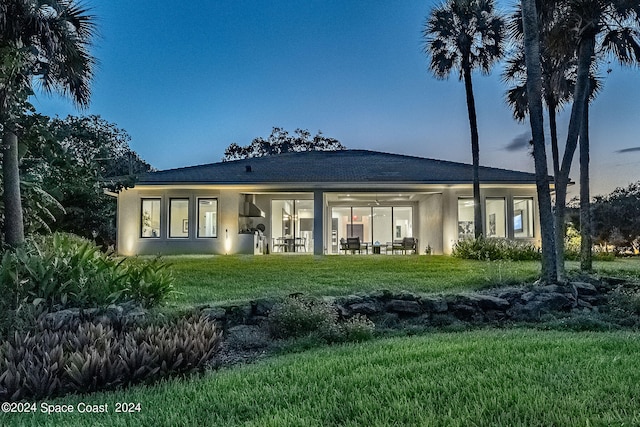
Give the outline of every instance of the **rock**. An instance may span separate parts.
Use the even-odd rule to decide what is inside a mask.
[[[435,313],[443,313],[448,310],[448,306],[447,301],[443,298],[422,297],[421,300],[422,305],[425,311]]]
[[[387,311],[393,312],[401,314],[407,314],[411,315],[420,314],[422,311],[420,304],[416,301],[402,300],[395,299],[388,302],[386,307]]]
[[[380,307],[373,302],[369,301],[367,302],[357,303],[349,306],[350,312],[362,314],[367,315],[376,314],[382,311]]]
[[[264,298],[251,302],[252,312],[253,316],[267,316],[272,309],[275,304],[275,300]]]
[[[475,308],[467,304],[459,303],[454,303],[450,305],[449,310],[455,317],[461,320],[471,320],[476,316],[477,312]]]
[[[493,296],[489,295],[477,295],[475,299],[479,307],[484,310],[492,310],[503,311],[508,309],[511,304],[507,300]]]
[[[521,299],[524,293],[524,289],[507,289],[500,291],[497,295],[498,298],[500,298],[504,299],[508,301],[512,304],[517,301]]]
[[[536,296],[532,302],[538,303],[542,305],[542,307],[551,311],[562,311],[570,309],[575,306],[575,300],[563,293],[543,293]]]
[[[218,307],[210,307],[206,308],[201,311],[202,315],[206,317],[208,320],[215,321],[222,321],[226,319],[226,311],[224,308]]]
[[[589,308],[587,309],[592,309],[593,307],[590,303],[581,299],[578,299],[577,304],[578,307]]]
[[[525,302],[528,302],[534,299],[536,295],[534,292],[527,292],[521,295],[521,300]]]
[[[579,296],[587,295],[591,296],[599,294],[598,293],[598,291],[594,285],[589,283],[583,282],[571,282],[571,285],[573,285],[577,291],[577,292]]]

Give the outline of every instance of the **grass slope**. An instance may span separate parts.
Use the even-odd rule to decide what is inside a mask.
[[[266,256],[224,256],[166,257],[171,264],[176,278],[176,289],[180,293],[174,302],[179,305],[187,305],[213,301],[245,300],[267,296],[285,295],[296,292],[314,295],[341,295],[357,292],[385,289],[424,292],[436,292],[479,288],[508,281],[520,282],[534,279],[539,272],[539,262],[485,262],[462,260],[444,256],[327,256],[323,257],[270,255]]]
[[[79,402],[108,403],[111,412],[106,414],[0,414],[0,424],[10,426],[26,425],[123,426],[186,426],[205,425],[228,426],[388,426],[392,425],[415,426],[445,425],[450,426],[515,426],[640,425],[640,336],[637,332],[595,333],[572,333],[523,330],[484,331],[397,338],[318,349],[299,354],[289,354],[239,368],[208,373],[203,377],[168,381],[159,385],[136,387],[125,391],[68,397],[55,402],[75,405]],[[113,414],[114,402],[140,402],[142,409],[138,414]]]
[[[447,256],[332,256],[316,257],[308,255],[291,256],[272,255],[268,256],[183,256],[166,258],[173,266],[178,294],[172,303],[181,306],[210,302],[243,300],[301,292],[312,295],[340,295],[384,289],[423,292],[443,292],[480,289],[485,287],[514,283],[531,282],[539,276],[540,262],[473,261],[457,259]],[[628,259],[595,263],[596,271],[606,274],[640,277],[640,259]],[[578,262],[567,262],[569,271],[578,269]]]

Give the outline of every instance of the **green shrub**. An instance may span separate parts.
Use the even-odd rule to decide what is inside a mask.
[[[0,401],[27,399],[40,399],[73,392],[82,393],[154,380],[171,375],[189,372],[203,368],[220,346],[221,335],[213,323],[203,318],[183,318],[166,325],[158,326],[136,327],[130,330],[116,330],[110,325],[83,323],[72,328],[52,331],[42,325],[35,333],[14,333],[10,339],[0,344]]]
[[[346,341],[352,341],[359,342],[368,340],[372,338],[375,330],[375,324],[365,316],[360,314],[357,314],[343,322],[339,326],[342,338]]]
[[[96,307],[132,300],[149,308],[164,301],[173,292],[173,278],[166,265],[157,259],[147,262],[126,259],[118,260],[102,252],[93,242],[70,234],[55,233],[51,235],[30,237],[19,249],[3,251],[0,261],[0,293],[4,296],[0,301],[0,333],[6,332],[10,325],[19,325],[23,320],[36,317],[42,310],[57,310],[70,307],[83,308]],[[29,314],[35,311],[35,317]]]
[[[506,239],[496,238],[489,238],[479,237],[481,238],[461,239],[453,247],[452,255],[457,258],[479,260],[510,260],[514,261],[535,260],[540,260],[540,250],[531,243]]]
[[[316,298],[297,296],[293,296],[287,298],[283,301],[274,305],[269,315],[269,329],[273,337],[278,338],[292,338],[304,336],[313,333],[317,333],[326,338],[334,337],[337,333],[337,311],[329,304]]]
[[[329,303],[316,298],[297,296],[292,296],[275,305],[269,315],[269,328],[271,335],[275,338],[295,338],[308,337],[326,342],[355,341],[361,341],[371,338],[375,327],[374,323],[365,316],[357,315],[344,321],[339,321],[336,308]]]

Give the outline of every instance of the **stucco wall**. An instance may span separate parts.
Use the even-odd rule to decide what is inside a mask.
[[[432,254],[443,254],[443,194],[430,194],[422,197],[419,203],[419,210],[420,214],[419,221],[419,253],[424,254],[427,246],[431,246]]]

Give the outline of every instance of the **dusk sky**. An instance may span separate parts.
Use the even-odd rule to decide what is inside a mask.
[[[99,33],[93,53],[99,60],[90,108],[79,113],[68,100],[39,94],[32,101],[41,114],[64,117],[68,114],[96,114],[126,130],[132,136],[131,147],[158,170],[220,161],[227,146],[234,141],[244,146],[257,136],[267,137],[275,125],[292,132],[298,127],[339,139],[347,148],[373,150],[471,163],[469,128],[463,84],[455,73],[448,81],[437,80],[428,72],[428,59],[422,52],[422,27],[435,1],[415,0],[349,0],[263,1],[229,0],[177,2],[113,0],[109,2],[88,1],[97,17]],[[591,107],[592,194],[602,194],[640,179],[640,69],[624,69],[612,63],[610,74],[603,68],[604,88]],[[508,150],[514,141],[527,141],[530,125],[515,122],[504,100],[505,86],[501,81],[502,65],[498,64],[490,76],[473,74],[479,125],[481,165],[533,172],[533,161],[525,146]],[[566,110],[559,120],[561,142],[566,134],[569,114]],[[511,12],[514,1],[497,2],[502,11]],[[577,155],[570,177],[578,181]]]

